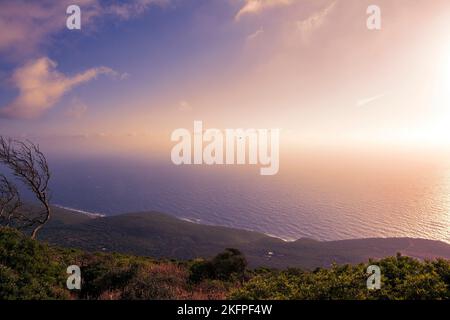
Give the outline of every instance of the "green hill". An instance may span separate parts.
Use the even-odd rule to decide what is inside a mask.
[[[91,251],[115,252],[160,258],[189,259],[200,257],[211,257],[228,247],[237,248],[245,254],[252,267],[262,266],[283,268],[288,267],[299,267],[311,269],[317,267],[328,267],[334,262],[339,264],[367,262],[369,258],[379,259],[399,253],[421,259],[440,257],[450,259],[450,245],[442,242],[421,239],[401,238],[379,238],[321,242],[309,239],[301,239],[294,242],[288,242],[256,232],[216,226],[203,225],[181,220],[169,215],[156,212],[123,214],[115,216],[96,218],[62,209],[57,209],[50,224],[43,229],[39,238],[52,244]]]

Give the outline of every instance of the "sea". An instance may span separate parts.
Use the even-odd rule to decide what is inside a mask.
[[[168,161],[126,156],[64,157],[50,157],[49,161],[52,169],[52,202],[57,205],[85,212],[104,215],[114,215],[133,212],[158,211],[197,223],[226,226],[257,231],[290,241],[302,238],[321,240],[334,240],[379,237],[413,237],[439,240],[450,243],[450,162],[447,157],[428,157],[425,153],[381,156],[370,152],[349,155],[318,153],[305,153],[288,158],[281,158],[279,174],[272,176],[260,176],[259,166],[237,165],[208,166],[204,165],[177,166]]]

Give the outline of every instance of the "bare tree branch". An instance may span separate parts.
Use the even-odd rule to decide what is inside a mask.
[[[39,146],[29,141],[22,141],[5,138],[0,136],[0,162],[10,169],[14,177],[21,181],[36,197],[38,201],[44,208],[43,212],[36,215],[20,213],[18,210],[21,204],[19,194],[14,186],[2,175],[2,179],[5,190],[5,201],[10,198],[13,193],[19,202],[16,203],[17,207],[13,205],[14,211],[10,218],[16,221],[15,225],[20,228],[33,228],[31,237],[35,238],[39,230],[47,223],[51,216],[51,209],[49,203],[49,181],[51,176],[48,164],[44,154],[40,151]],[[8,201],[10,207],[13,200]]]
[[[0,225],[4,225],[9,226],[13,221],[18,213],[17,211],[21,205],[20,195],[15,185],[14,185],[2,174],[0,174]]]

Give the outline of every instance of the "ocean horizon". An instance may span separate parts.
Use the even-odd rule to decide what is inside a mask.
[[[408,237],[438,240],[450,243],[449,225],[450,221],[450,171],[446,161],[438,162],[409,161],[408,165],[389,161],[375,161],[377,166],[357,166],[355,161],[344,162],[339,165],[319,158],[292,166],[287,163],[275,177],[265,177],[258,175],[258,168],[249,166],[177,166],[135,159],[98,157],[73,159],[63,158],[51,159],[53,173],[52,190],[52,203],[84,213],[107,216],[133,212],[158,211],[194,222],[256,231],[288,241],[306,238],[324,241],[363,238],[392,237]]]

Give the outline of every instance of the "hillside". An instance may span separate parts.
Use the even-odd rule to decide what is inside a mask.
[[[398,255],[369,263],[379,265],[382,271],[381,290],[367,290],[366,284],[368,264],[348,265],[335,265],[326,269],[316,269],[311,272],[294,268],[283,270],[272,270],[265,268],[254,270],[246,268],[245,257],[236,249],[227,249],[210,260],[199,259],[192,261],[170,261],[113,253],[90,253],[78,250],[56,247],[31,239],[14,229],[0,227],[0,299],[86,299],[91,300],[104,299],[108,300],[115,299],[133,300],[146,299],[311,299],[359,299],[363,300],[380,299],[450,299],[450,264],[448,260],[422,261]],[[81,267],[81,290],[67,290],[66,285],[67,275],[66,270],[68,266],[74,264]]]
[[[166,214],[156,212],[123,214],[115,216],[96,218],[62,209],[57,209],[50,224],[43,229],[39,238],[53,244],[92,251],[115,252],[160,258],[189,259],[200,257],[211,257],[229,247],[237,248],[245,254],[251,267],[264,266],[281,268],[288,267],[300,267],[305,268],[328,267],[334,262],[339,264],[367,262],[369,258],[379,259],[399,253],[420,259],[441,257],[450,260],[450,245],[442,242],[421,239],[401,238],[385,238],[363,239],[321,242],[309,239],[301,239],[294,242],[288,242],[256,232],[216,226],[203,225],[181,220]]]

